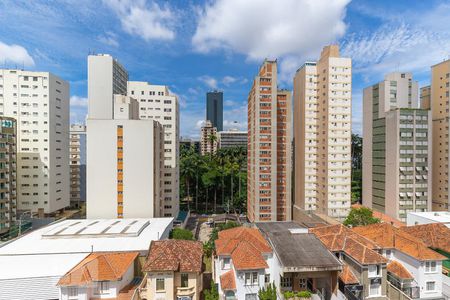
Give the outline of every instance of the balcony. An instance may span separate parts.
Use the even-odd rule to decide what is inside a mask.
[[[190,286],[192,287],[176,287],[176,295],[182,297],[184,296],[185,297],[193,296],[195,293],[195,286]]]

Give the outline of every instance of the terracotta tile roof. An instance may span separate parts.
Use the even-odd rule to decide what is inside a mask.
[[[143,268],[143,271],[151,272],[156,271],[167,271],[190,272],[202,272],[203,264],[203,246],[201,242],[184,240],[164,240],[162,241],[152,241],[150,245],[150,250]]]
[[[342,272],[339,275],[339,279],[345,284],[359,284],[359,280],[357,278],[351,270],[348,265],[344,265]]]
[[[393,274],[398,278],[403,279],[413,279],[413,277],[411,274],[403,265],[396,261],[391,261],[387,266],[387,271]]]
[[[400,251],[418,260],[445,260],[446,257],[428,248],[427,245],[417,238],[387,223],[381,223],[379,224],[375,224],[353,228],[353,231],[371,240],[384,248],[395,249]]]
[[[406,226],[406,224],[381,212],[374,210],[373,211],[373,217],[380,219],[382,223],[387,223],[399,228]],[[362,205],[358,204],[354,204],[353,203],[352,208],[358,208],[363,207]]]
[[[109,253],[99,252],[90,254],[78,264],[64,275],[59,281],[57,285],[67,286],[84,285],[91,283],[93,281],[119,281],[139,254],[138,252],[115,252]]]
[[[230,255],[235,269],[238,270],[247,270],[269,268],[263,256],[264,253],[272,253],[272,249],[268,243],[264,238],[258,229],[245,227],[237,227],[232,229],[224,230],[219,232],[219,238],[215,241],[216,251],[216,255]]]
[[[340,224],[341,225],[334,225],[310,229],[309,231],[315,234],[329,250],[335,252],[342,251],[363,265],[372,264],[387,263],[387,260],[382,255],[371,249],[379,249],[378,245],[354,232],[350,229]]]
[[[426,244],[429,248],[439,249],[444,251],[450,253],[450,229],[445,225],[441,223],[433,223],[429,224],[417,225],[414,226],[402,227],[401,230],[419,239]]]
[[[231,270],[225,273],[220,276],[220,282],[222,290],[226,291],[227,290],[236,290],[235,275],[233,270]]]

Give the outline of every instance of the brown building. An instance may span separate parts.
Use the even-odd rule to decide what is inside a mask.
[[[432,138],[433,142],[432,157],[432,211],[439,211],[448,210],[450,201],[449,194],[449,120],[449,106],[450,66],[450,60],[447,60],[431,67],[432,71],[430,98],[432,115]],[[424,92],[423,97],[426,98],[426,93]]]
[[[277,85],[277,62],[265,60],[255,78],[248,96],[248,182],[247,213],[249,220],[253,222],[274,221],[284,221],[291,220],[291,100],[291,92],[286,90],[278,90]]]

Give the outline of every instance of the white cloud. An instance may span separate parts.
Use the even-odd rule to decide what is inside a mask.
[[[161,6],[152,0],[148,5],[145,0],[103,0],[119,17],[123,28],[127,33],[138,36],[147,41],[152,40],[173,40],[175,36],[174,26],[176,17],[169,5]]]
[[[6,62],[7,63],[14,63],[19,65],[30,66],[36,65],[33,59],[25,48],[19,45],[13,44],[9,45],[2,42],[0,42],[0,62],[2,63]]]
[[[222,83],[227,86],[237,81],[237,78],[230,76],[226,76],[222,79]]]
[[[205,120],[197,120],[195,127],[197,129],[201,129],[202,125],[203,127],[205,123]]]
[[[236,102],[235,102],[231,100],[225,100],[224,103],[225,106],[231,107],[236,105]]]
[[[226,130],[233,129],[237,129],[242,131],[246,131],[248,130],[248,126],[246,121],[242,122],[226,120],[225,119],[223,123],[225,131]]]
[[[88,103],[87,98],[83,97],[80,97],[75,95],[70,97],[70,106],[73,107],[87,107]]]
[[[294,55],[302,57],[315,53],[324,45],[334,41],[345,33],[346,27],[344,20],[346,7],[350,0],[317,0],[313,1],[305,0],[279,0],[275,6],[272,0],[219,0],[212,3],[208,2],[200,12],[196,31],[192,39],[194,49],[202,53],[207,53],[216,50],[229,50],[246,55],[249,59],[258,60],[268,57],[273,58],[288,55]]]
[[[100,42],[109,46],[115,47],[115,48],[119,47],[119,43],[117,40],[117,35],[112,32],[106,32],[106,34],[104,35],[99,36],[98,39]]]
[[[198,77],[198,81],[199,80],[209,87],[209,88],[213,89],[217,89],[218,85],[217,79],[216,79],[212,77],[207,75],[203,75],[203,76]]]

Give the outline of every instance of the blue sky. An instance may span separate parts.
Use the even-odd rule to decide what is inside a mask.
[[[181,135],[195,137],[199,135],[199,126],[205,115],[205,92],[216,88],[224,91],[224,115],[225,129],[234,121],[238,121],[241,128],[246,128],[246,101],[253,77],[265,57],[279,59],[279,87],[292,88],[292,78],[295,71],[304,61],[317,59],[323,46],[330,43],[340,43],[342,54],[353,58],[353,131],[360,134],[362,109],[361,101],[363,88],[382,79],[385,73],[392,71],[411,71],[422,86],[429,82],[430,66],[450,56],[450,1],[416,0],[379,1],[359,0],[220,0],[213,1],[91,0],[33,1],[1,0],[0,5],[0,67],[23,67],[30,70],[50,71],[71,83],[71,122],[83,122],[87,111],[86,63],[88,52],[109,53],[119,59],[129,72],[130,80],[148,81],[155,84],[166,84],[180,99]]]

